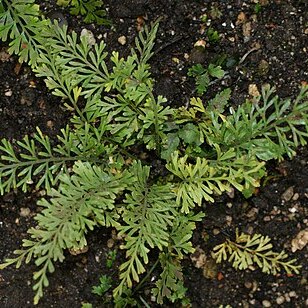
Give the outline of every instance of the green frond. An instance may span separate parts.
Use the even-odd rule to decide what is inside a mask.
[[[143,167],[140,162],[135,162],[131,168],[131,172],[135,179],[128,188],[132,193],[125,195],[124,203],[122,213],[123,225],[116,227],[119,231],[119,235],[125,235],[125,245],[127,261],[120,266],[121,275],[120,273],[121,284],[114,290],[114,295],[117,296],[121,294],[123,285],[132,286],[132,280],[139,282],[139,275],[145,271],[144,265],[148,263],[148,254],[150,250],[156,247],[160,250],[168,246],[169,234],[168,230],[172,225],[176,212],[175,195],[172,193],[170,185],[152,185],[148,182],[150,168],[146,166]]]
[[[70,14],[75,15],[80,15],[84,16],[84,22],[89,23],[96,23],[100,25],[111,25],[111,21],[107,18],[107,13],[105,9],[103,7],[103,1],[99,0],[57,0],[57,3],[59,6],[68,7],[70,8]]]
[[[232,149],[225,153],[221,153],[220,148],[216,146],[217,159],[213,160],[197,157],[195,164],[187,162],[189,156],[179,157],[178,152],[171,154],[171,160],[165,167],[178,178],[178,183],[175,189],[177,197],[177,204],[182,206],[181,211],[187,214],[196,205],[201,206],[203,201],[207,201],[214,202],[213,194],[219,195],[225,191],[229,191],[231,185],[241,191],[245,188],[256,187],[260,185],[253,175],[258,175],[264,164],[252,159],[249,159],[244,157],[236,158],[235,153]],[[244,186],[240,183],[244,182]]]
[[[38,46],[42,44],[41,30],[50,24],[49,20],[42,20],[39,5],[33,0],[3,0],[1,5],[2,9],[0,13],[0,37],[1,41],[6,41],[10,39],[8,52],[11,54],[15,54],[19,56],[19,62],[29,62],[30,65],[35,65],[38,58]]]
[[[161,305],[163,302],[164,298],[169,298],[172,302],[172,298],[180,299],[185,297],[186,288],[184,288],[183,279],[183,275],[181,265],[178,259],[167,253],[160,253],[159,258],[161,265],[162,271],[159,279],[155,282],[156,287],[152,289],[152,293],[156,298],[157,303]]]
[[[272,246],[270,237],[259,234],[250,235],[243,233],[239,234],[237,229],[236,234],[236,238],[234,242],[228,239],[223,243],[214,247],[212,254],[213,258],[215,258],[217,263],[220,263],[224,261],[230,262],[235,269],[244,270],[248,268],[252,265],[257,265],[264,273],[276,275],[282,268],[289,274],[294,273],[298,274],[301,267],[300,265],[293,265],[297,261],[294,259],[286,262],[288,256],[283,250],[279,253],[272,251]]]
[[[248,153],[249,156],[255,156],[261,160],[282,159],[284,154],[293,157],[295,153],[295,148],[301,145],[303,146],[307,144],[308,132],[308,91],[307,86],[303,88],[294,103],[289,100],[284,100],[272,95],[274,89],[267,87],[263,88],[262,95],[257,101],[253,102],[249,101],[232,111],[231,115],[225,116],[218,115],[214,112],[210,112],[210,121],[203,124],[204,134],[209,145],[218,144],[224,149],[235,148],[238,154]]]
[[[26,259],[27,264],[33,257],[35,260],[35,264],[41,268],[34,274],[34,279],[37,281],[33,288],[36,292],[35,300],[36,304],[43,295],[43,288],[48,286],[47,273],[52,273],[54,269],[53,263],[57,261],[64,261],[64,249],[79,249],[85,247],[87,244],[85,236],[88,230],[92,230],[96,225],[109,226],[118,226],[118,215],[115,209],[115,200],[129,184],[131,180],[131,173],[118,171],[114,174],[97,166],[93,166],[89,163],[84,163],[78,160],[73,167],[73,175],[64,174],[59,177],[60,184],[57,190],[53,189],[50,193],[51,200],[43,199],[37,203],[44,208],[35,218],[38,224],[37,228],[31,228],[28,232],[31,236],[31,240],[23,240],[23,246],[24,248],[15,252],[19,255],[16,259],[7,259],[0,267],[3,268],[14,263],[18,266]]]

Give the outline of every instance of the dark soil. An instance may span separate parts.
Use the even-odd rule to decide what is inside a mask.
[[[224,67],[228,74],[223,80],[210,86],[209,96],[226,87],[232,88],[232,104],[237,105],[264,84],[275,85],[279,96],[295,98],[301,84],[308,82],[308,2],[304,0],[272,0],[194,1],[172,0],[166,1],[154,0],[104,1],[114,25],[113,29],[83,24],[80,18],[73,17],[55,5],[55,1],[38,1],[46,14],[62,11],[70,28],[78,32],[85,26],[96,35],[105,34],[108,50],[118,50],[124,55],[128,53],[137,31],[137,21],[143,20],[148,24],[160,17],[161,21],[154,55],[151,61],[152,72],[156,82],[156,93],[165,95],[172,106],[185,105],[194,94],[194,81],[187,77],[188,68],[194,63],[208,64],[225,58]],[[274,162],[268,163],[269,173],[264,184],[254,197],[246,200],[239,194],[222,196],[213,204],[205,204],[206,218],[199,224],[193,240],[194,246],[200,248],[199,252],[209,254],[210,249],[224,240],[226,236],[233,236],[237,227],[242,231],[272,236],[275,251],[284,249],[303,266],[299,275],[289,276],[285,274],[274,276],[263,274],[257,269],[237,271],[227,264],[211,269],[210,275],[197,268],[188,256],[184,261],[185,282],[193,307],[216,307],[228,305],[235,307],[308,307],[307,290],[307,248],[291,253],[291,241],[300,231],[308,228],[307,210],[308,198],[308,148],[299,149],[297,157],[291,161],[287,160],[278,164]],[[34,132],[37,125],[46,134],[55,137],[68,121],[69,115],[62,107],[62,101],[48,93],[43,81],[36,78],[25,64],[20,67],[16,58],[7,56],[6,47],[2,43],[0,53],[0,112],[1,118],[0,137],[15,140]],[[111,242],[112,230],[98,230],[88,235],[89,252],[75,256],[68,254],[64,262],[58,265],[55,273],[50,276],[50,286],[45,290],[45,294],[38,307],[81,307],[82,302],[92,303],[94,307],[112,307],[107,298],[102,299],[91,293],[92,286],[98,284],[100,276],[104,274],[117,278],[116,268],[123,258],[122,252],[118,252],[115,270],[106,269],[107,252],[118,248],[118,241]],[[40,193],[34,190],[26,195],[16,191],[3,196],[0,200],[0,261],[12,256],[12,251],[18,248],[28,228],[34,224],[33,217],[37,212],[36,202]],[[11,267],[0,272],[0,306],[10,308],[33,307],[32,274],[36,269],[34,264],[15,269]],[[206,13],[211,27],[219,33],[220,39],[216,42],[208,42],[204,52],[198,52],[193,45],[200,39],[207,40],[200,17]],[[149,280],[140,292],[151,308],[156,305],[150,301],[148,293],[152,286]],[[118,43],[118,38],[124,34],[128,42],[123,46]]]

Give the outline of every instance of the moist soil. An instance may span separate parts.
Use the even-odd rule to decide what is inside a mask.
[[[54,1],[38,1],[44,14],[61,13],[69,28],[79,33],[85,27],[97,37],[101,35],[105,38],[108,51],[117,50],[127,56],[140,26],[161,18],[153,57],[150,62],[156,83],[155,92],[167,97],[171,106],[184,106],[195,93],[194,79],[187,77],[188,68],[195,64],[222,63],[227,73],[223,79],[211,85],[205,99],[212,96],[218,91],[227,87],[232,89],[231,105],[236,106],[250,96],[255,96],[264,84],[275,86],[277,94],[284,98],[295,98],[300,86],[308,81],[308,1],[259,0],[209,1],[112,0],[104,2],[113,24],[112,28],[84,24],[81,18],[69,16],[68,11],[58,7]],[[192,307],[217,307],[221,305],[235,307],[308,307],[307,290],[307,247],[292,253],[292,241],[300,231],[307,229],[308,179],[308,148],[299,148],[296,158],[292,160],[268,163],[268,174],[260,188],[253,197],[246,199],[236,192],[217,197],[214,204],[204,204],[206,217],[198,226],[192,241],[198,252],[183,259],[185,283]],[[7,46],[3,43],[0,47],[0,112],[1,118],[0,137],[16,141],[26,134],[31,135],[37,126],[46,134],[54,138],[67,123],[70,115],[63,107],[63,102],[48,92],[43,81],[35,77],[27,65],[20,65],[15,57],[6,54]],[[45,289],[43,298],[36,307],[81,307],[82,303],[92,303],[93,307],[112,307],[110,292],[102,298],[91,292],[92,286],[98,285],[101,274],[113,277],[115,285],[118,277],[117,267],[125,258],[112,229],[98,229],[87,236],[89,251],[75,256],[67,253],[65,261],[57,265],[55,273],[50,276],[50,286]],[[195,267],[197,259],[206,255],[209,260],[211,248],[229,238],[233,238],[236,228],[248,233],[260,233],[271,236],[275,251],[284,250],[302,266],[299,275],[280,274],[275,276],[268,275],[253,267],[245,271],[236,271],[228,264],[214,266],[210,261],[206,263],[205,269]],[[0,260],[10,257],[27,235],[27,229],[35,224],[33,217],[37,211],[36,202],[41,192],[33,189],[26,194],[16,191],[4,195],[0,200]],[[33,307],[32,274],[37,268],[31,264],[17,269],[11,267],[0,271],[0,306],[9,308]],[[141,302],[140,307],[157,307],[148,292],[153,287],[152,280],[156,275],[155,270],[135,295],[137,299],[141,297],[147,302],[147,306]],[[107,253],[117,249],[117,256],[112,269],[106,267]],[[211,38],[205,32],[210,28],[219,33],[219,39]],[[194,48],[194,44],[203,39],[206,44],[205,50]],[[117,39],[125,35],[126,43],[122,46]],[[181,304],[166,303],[164,307],[180,307]]]

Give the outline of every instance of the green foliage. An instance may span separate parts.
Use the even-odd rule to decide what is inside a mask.
[[[223,243],[214,247],[212,255],[216,260],[217,264],[227,260],[227,261],[232,263],[232,265],[235,269],[244,270],[253,265],[258,266],[264,273],[276,275],[282,268],[289,274],[294,273],[298,274],[301,267],[300,265],[295,265],[296,261],[295,259],[286,262],[288,256],[283,250],[279,253],[272,251],[271,239],[267,236],[263,236],[260,234],[248,235],[244,233],[239,234],[238,230],[236,230],[236,236],[235,241],[228,239]]]
[[[99,25],[109,25],[111,24],[110,20],[107,19],[107,13],[105,9],[103,7],[103,1],[99,0],[57,0],[57,5],[70,8],[70,14],[75,15],[80,15],[84,16],[84,21],[87,23],[95,23]]]
[[[15,54],[19,56],[20,62],[27,62],[31,65],[35,63],[38,57],[38,52],[37,48],[42,42],[41,31],[49,24],[49,20],[44,20],[40,18],[39,5],[34,3],[35,0],[4,0],[0,2],[0,37],[1,41],[5,41],[10,40],[8,52],[11,54]]]
[[[117,254],[117,250],[115,248],[114,250],[108,251],[107,256],[106,264],[107,268],[112,268],[116,258]]]
[[[81,308],[92,308],[93,307],[91,303],[82,303],[82,304]]]
[[[104,296],[105,293],[109,291],[112,286],[112,278],[106,275],[102,275],[99,280],[100,284],[92,287],[92,293],[100,296]]]
[[[211,64],[206,68],[205,68],[200,64],[196,64],[191,67],[188,71],[188,76],[190,76],[195,78],[197,93],[200,96],[204,94],[207,90],[210,84],[212,78],[220,79],[224,77],[225,73],[220,66],[216,66],[212,64]]]
[[[220,37],[218,31],[214,30],[213,28],[209,27],[206,31],[206,35],[208,39],[209,42],[211,43],[215,43],[219,41]]]
[[[245,153],[265,161],[272,159],[277,159],[282,160],[284,154],[287,154],[290,158],[294,156],[296,147],[307,145],[308,129],[308,104],[307,106],[308,86],[301,88],[301,91],[295,101],[278,99],[278,96],[273,96],[274,88],[266,87],[262,88],[262,95],[253,102],[249,101],[246,102],[235,110],[231,107],[231,115],[218,117],[215,112],[211,112],[209,124],[202,127],[209,145],[221,144],[222,149],[234,148],[238,155]]]
[[[247,101],[236,109],[228,108],[231,89],[225,89],[206,102],[198,98],[191,98],[189,106],[176,109],[168,107],[166,98],[154,95],[154,81],[151,77],[148,61],[152,55],[158,22],[136,36],[135,46],[127,57],[120,57],[116,50],[108,54],[104,41],[91,45],[86,35],[81,37],[75,32],[51,23],[43,18],[33,0],[3,0],[0,5],[0,37],[2,41],[10,40],[9,52],[17,54],[20,60],[28,62],[38,78],[43,78],[50,91],[61,99],[64,105],[72,114],[69,124],[64,128],[56,139],[52,141],[39,130],[31,136],[16,142],[3,139],[0,144],[0,193],[4,194],[15,189],[21,189],[25,192],[32,188],[45,189],[47,194],[38,204],[41,210],[35,218],[36,226],[30,229],[20,249],[15,251],[15,257],[6,259],[0,268],[14,264],[18,267],[33,260],[38,268],[34,275],[35,305],[43,295],[44,288],[48,286],[48,274],[55,270],[55,262],[64,261],[66,249],[84,249],[87,245],[86,234],[97,227],[114,227],[123,238],[126,259],[119,267],[120,272],[118,284],[113,292],[116,307],[137,304],[132,289],[137,282],[141,284],[150,264],[152,252],[158,253],[161,272],[152,291],[159,304],[166,299],[186,301],[181,266],[182,257],[194,251],[191,240],[196,224],[205,214],[196,212],[196,205],[201,211],[204,202],[213,202],[216,196],[234,187],[246,196],[251,195],[265,173],[265,161],[272,159],[283,159],[285,154],[292,158],[298,145],[306,145],[308,134],[308,87],[304,87],[294,101],[280,99],[273,95],[273,89],[264,88],[261,97],[253,101]],[[195,77],[205,75],[210,78],[222,78],[225,72],[218,66],[210,65],[205,69],[201,66],[192,67],[190,74]],[[200,91],[204,94],[210,82],[204,83],[200,80]],[[162,167],[155,170],[149,164],[151,158]]]

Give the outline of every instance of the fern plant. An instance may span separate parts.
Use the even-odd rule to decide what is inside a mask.
[[[217,264],[223,261],[229,261],[235,269],[244,270],[253,265],[257,265],[264,273],[276,275],[282,268],[289,274],[294,273],[298,274],[301,267],[300,265],[295,265],[296,261],[295,259],[287,261],[288,256],[283,250],[279,253],[273,251],[270,237],[259,234],[253,234],[252,236],[244,233],[239,234],[238,229],[236,231],[236,237],[234,241],[228,239],[223,243],[214,247],[212,255],[216,260]]]
[[[226,89],[205,103],[199,98],[192,98],[188,107],[176,109],[168,107],[166,98],[154,95],[154,81],[151,77],[149,61],[152,54],[158,23],[144,29],[136,38],[135,47],[125,59],[115,51],[109,53],[103,40],[92,46],[86,36],[79,37],[75,31],[69,32],[67,26],[60,26],[44,19],[33,0],[2,0],[0,7],[0,37],[3,42],[9,40],[9,52],[18,56],[20,61],[28,62],[37,76],[44,79],[49,90],[61,99],[68,110],[72,111],[70,122],[53,142],[38,129],[31,138],[27,136],[15,143],[3,138],[0,145],[0,193],[4,194],[14,189],[30,190],[33,186],[46,190],[47,196],[37,203],[42,209],[35,218],[36,226],[30,229],[28,238],[24,239],[21,248],[15,251],[15,257],[7,258],[0,268],[14,264],[18,267],[33,260],[39,269],[34,273],[35,305],[43,295],[44,287],[48,286],[48,274],[55,270],[55,262],[64,260],[66,249],[77,250],[87,247],[86,234],[95,228],[113,227],[123,236],[126,259],[120,266],[119,284],[114,290],[115,304],[134,302],[131,298],[133,283],[138,283],[150,264],[150,251],[156,251],[161,271],[152,292],[160,304],[167,298],[172,301],[178,298],[185,298],[181,262],[185,255],[194,251],[191,241],[196,222],[201,221],[204,214],[201,208],[205,202],[214,202],[215,196],[234,187],[249,197],[265,173],[265,161],[269,159],[283,159],[283,155],[293,156],[297,146],[307,144],[308,87],[303,88],[295,101],[281,100],[273,94],[273,89],[265,87],[258,101],[244,103],[235,110],[227,108],[231,90]],[[154,157],[165,169],[152,170],[147,157]]]

